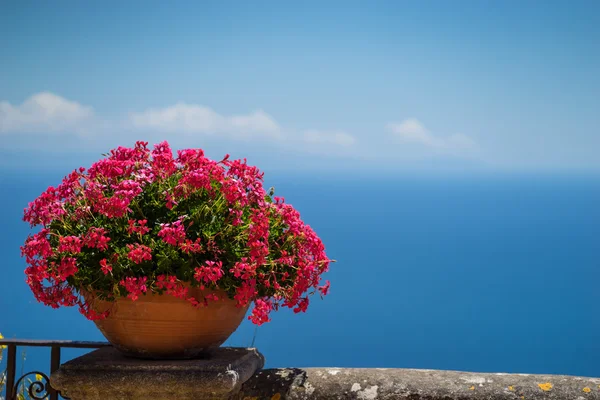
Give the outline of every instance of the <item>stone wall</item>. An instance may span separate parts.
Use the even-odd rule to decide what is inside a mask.
[[[569,376],[458,372],[437,370],[316,368],[263,369],[265,359],[256,349],[222,348],[214,351],[210,357],[186,360],[148,360],[128,358],[111,347],[106,347],[64,363],[50,378],[52,387],[73,400],[218,400],[287,400],[313,399],[318,400],[340,400],[345,399],[372,400],[402,399],[409,400],[538,400],[546,399],[567,400],[600,400],[600,379]]]
[[[271,399],[275,400],[290,399],[340,399],[380,400],[389,399],[428,400],[484,400],[535,400],[539,399],[584,400],[600,399],[600,379],[567,376],[487,373],[475,373],[431,370],[382,369],[308,368],[310,369],[270,369],[259,371],[244,384],[234,399]]]

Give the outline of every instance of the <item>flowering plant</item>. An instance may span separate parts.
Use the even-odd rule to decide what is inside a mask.
[[[189,295],[188,286],[222,290],[242,308],[254,301],[254,307],[249,319],[258,325],[270,321],[269,313],[281,306],[292,308],[296,312],[305,312],[309,303],[309,294],[327,295],[329,282],[321,284],[321,274],[327,270],[331,260],[326,256],[323,243],[293,207],[263,188],[263,173],[243,160],[230,160],[228,154],[219,162],[206,158],[201,149],[178,150],[176,159],[166,141],[149,150],[147,142],[137,142],[134,148],[117,147],[87,170],[81,168],[66,176],[58,187],[50,187],[25,208],[24,219],[33,227],[41,224],[39,232],[29,236],[21,250],[27,261],[26,280],[37,300],[54,308],[61,306],[77,306],[88,319],[102,319],[108,314],[95,312],[81,295],[82,291],[94,292],[101,298],[109,301],[125,296],[134,301],[147,292],[174,296],[189,301],[191,307],[201,307],[220,299],[213,291],[199,298]]]

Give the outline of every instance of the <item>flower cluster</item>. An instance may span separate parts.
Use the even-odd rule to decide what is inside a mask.
[[[52,307],[77,306],[88,319],[104,318],[107,314],[97,314],[83,299],[82,292],[92,292],[108,300],[125,297],[135,300],[149,292],[173,296],[189,301],[192,307],[202,307],[219,300],[213,290],[223,291],[241,307],[254,303],[250,320],[259,325],[270,321],[270,312],[284,306],[301,313],[307,310],[310,294],[327,295],[330,282],[321,283],[321,275],[327,271],[330,263],[322,242],[312,229],[302,221],[298,212],[281,198],[274,197],[263,189],[263,174],[244,160],[230,160],[228,155],[220,161],[209,160],[201,149],[179,150],[175,158],[167,142],[160,143],[150,150],[146,142],[137,142],[133,148],[118,147],[88,169],[80,168],[72,172],[56,187],[50,187],[25,209],[24,218],[33,227],[41,224],[41,229],[28,237],[21,249],[27,263],[26,280],[37,300]],[[208,292],[200,298],[190,295],[189,286]]]

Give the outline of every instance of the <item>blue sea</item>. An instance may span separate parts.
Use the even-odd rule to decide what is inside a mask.
[[[339,177],[274,174],[266,177],[266,184],[299,209],[303,217],[323,239],[330,257],[336,260],[326,278],[332,282],[331,293],[323,301],[315,296],[306,314],[294,314],[286,309],[273,315],[273,321],[257,329],[246,320],[226,344],[234,346],[256,346],[266,357],[268,367],[307,367],[312,366],[424,368],[492,372],[549,373],[600,377],[600,176],[554,174],[536,175],[497,174],[462,176]],[[36,303],[24,281],[25,264],[18,250],[30,229],[21,219],[23,208],[46,187],[57,183],[61,173],[19,174],[0,171],[0,208],[2,269],[0,275],[0,331],[7,337],[42,339],[104,340],[97,329],[74,309],[53,310]],[[50,350],[28,348],[24,369],[47,368]],[[63,361],[75,356],[82,351],[64,351]]]

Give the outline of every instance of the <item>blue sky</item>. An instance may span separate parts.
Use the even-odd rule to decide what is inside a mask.
[[[304,169],[414,171],[600,171],[600,3],[596,1],[362,1],[244,2],[240,1],[164,2],[140,1],[91,3],[76,1],[46,2],[0,1],[0,106],[1,166],[5,168],[74,167],[91,162],[108,149],[143,139],[155,142],[166,139],[176,148],[201,147],[216,158],[228,152],[268,169],[295,170]]]

